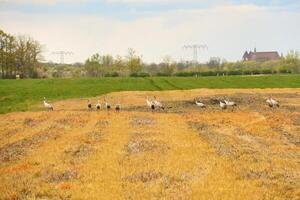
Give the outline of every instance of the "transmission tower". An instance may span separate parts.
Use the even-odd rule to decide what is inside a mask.
[[[196,63],[198,62],[198,51],[203,50],[207,50],[208,48],[208,46],[203,44],[195,44],[191,45],[184,45],[183,48],[184,49],[186,50],[191,49],[193,50],[193,62]]]
[[[73,55],[73,52],[67,51],[54,51],[56,52],[52,52],[52,54],[57,55],[61,56],[60,57],[60,63],[63,64],[64,64],[64,62],[65,56],[69,56]]]

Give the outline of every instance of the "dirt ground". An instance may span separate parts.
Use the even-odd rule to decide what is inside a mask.
[[[0,116],[0,199],[146,199],[291,199],[295,200],[300,199],[300,89],[211,90],[201,89],[199,90],[156,92],[127,92],[113,93],[106,96],[111,103],[122,102],[122,112],[87,110],[87,99],[73,99],[54,103],[54,112],[42,111],[4,114]],[[145,104],[145,96],[156,97],[165,105],[165,110],[151,111]],[[236,102],[238,106],[236,110],[221,110],[214,99],[226,97]],[[271,96],[280,102],[280,108],[271,109],[265,103],[265,99]],[[197,107],[191,101],[197,97],[208,106],[204,109]],[[91,99],[94,104],[98,98],[103,102],[104,96]]]

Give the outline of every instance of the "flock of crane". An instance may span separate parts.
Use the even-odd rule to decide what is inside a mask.
[[[155,96],[151,99],[147,96],[146,99],[146,105],[153,111],[157,109],[162,110],[166,109],[165,108],[161,102],[157,100]],[[232,112],[236,106],[237,108],[237,103],[236,103],[225,98],[221,100],[217,100],[221,109],[224,110],[228,108],[232,108]],[[269,97],[266,101],[267,104],[270,108],[279,107],[279,105],[278,101],[274,100],[273,98]],[[49,103],[47,101],[45,97],[43,102],[44,106],[47,110],[54,110],[53,106]],[[199,107],[202,108],[206,108],[206,104],[198,100],[194,99],[194,104]],[[112,106],[105,98],[104,103],[104,107],[107,111],[112,109]],[[118,113],[121,109],[121,104],[117,102],[114,106],[114,108]],[[99,99],[95,105],[96,110],[101,110],[102,106]],[[87,108],[92,111],[93,107],[93,106],[90,100],[88,100],[87,104]]]

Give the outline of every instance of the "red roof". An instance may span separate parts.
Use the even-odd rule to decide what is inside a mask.
[[[280,57],[278,53],[279,52],[274,51],[266,52],[252,52],[250,51],[249,53],[246,51],[243,57],[244,60],[255,61],[261,61],[276,60],[280,59]]]

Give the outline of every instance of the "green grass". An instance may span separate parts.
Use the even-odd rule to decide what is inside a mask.
[[[0,80],[0,113],[5,113],[17,111],[26,111],[32,109],[37,103],[41,101],[44,96],[51,101],[71,98],[84,97],[90,97],[117,91],[142,91],[190,89],[201,88],[300,88],[300,75],[274,75],[272,76],[238,76],[216,77],[185,77],[165,77],[143,78],[125,78],[77,79],[65,79],[29,80]]]

